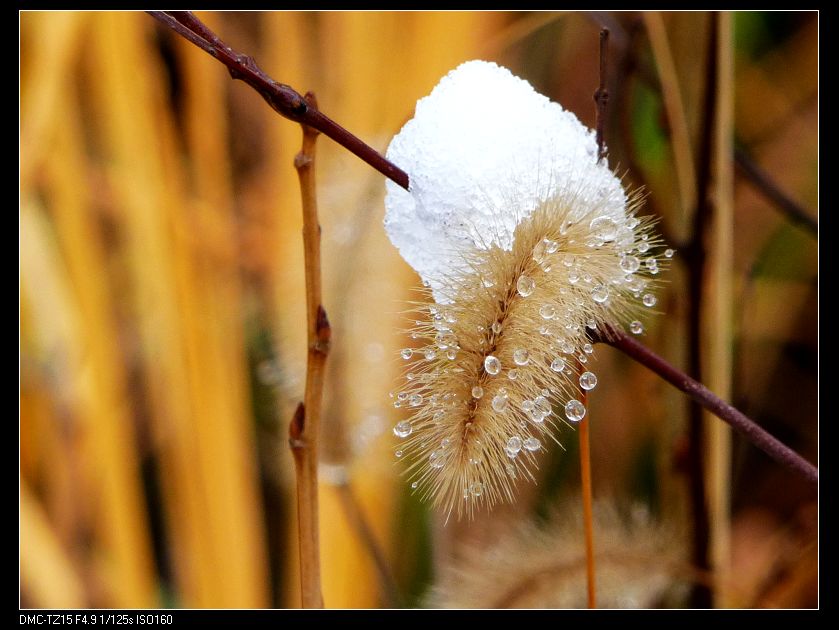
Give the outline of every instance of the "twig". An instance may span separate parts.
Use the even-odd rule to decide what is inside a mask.
[[[756,162],[742,149],[736,147],[735,152],[736,166],[749,183],[789,219],[805,228],[814,235],[818,235],[818,223],[813,214],[788,196]]]
[[[633,338],[613,327],[601,332],[590,333],[593,341],[605,343],[616,348],[640,364],[643,365],[686,394],[694,401],[716,416],[730,425],[751,443],[786,467],[800,474],[812,483],[818,483],[818,469],[800,455],[777,439],[740,411],[717,396],[706,387],[680,370]]]
[[[290,443],[294,457],[298,492],[298,526],[302,603],[304,608],[323,608],[320,578],[318,488],[318,445],[325,362],[329,349],[331,330],[321,299],[320,226],[318,222],[314,165],[317,130],[304,124],[302,149],[294,159],[300,183],[303,212],[303,230],[306,292],[308,353],[304,402],[299,404],[290,426]],[[313,93],[307,93],[306,101],[313,109],[317,106]]]
[[[592,481],[591,473],[589,420],[591,413],[587,413],[585,417],[579,423],[579,435],[581,478],[581,486],[583,502],[583,513],[585,538],[588,608],[596,608],[596,584],[595,561],[593,530]],[[584,389],[580,388],[581,403],[588,408],[587,393]]]
[[[604,131],[606,116],[606,109],[608,104],[609,96],[606,82],[607,74],[607,57],[608,53],[609,29],[604,27],[600,32],[599,49],[600,53],[599,64],[599,84],[597,89],[594,94],[594,99],[596,106],[595,126],[596,132],[596,140],[598,148],[598,160],[603,160],[606,154],[605,137]]]
[[[398,586],[382,549],[372,530],[359,502],[356,497],[348,480],[344,480],[336,485],[345,513],[353,528],[359,536],[360,540],[372,558],[387,607],[401,607],[405,604]]]
[[[310,106],[301,95],[290,86],[276,82],[260,69],[252,57],[236,52],[226,44],[190,11],[149,11],[148,13],[225,65],[233,79],[241,80],[257,91],[276,112],[289,119],[316,129],[341,145],[403,188],[409,189],[409,177],[406,173],[357,137],[321,112],[314,106]]]

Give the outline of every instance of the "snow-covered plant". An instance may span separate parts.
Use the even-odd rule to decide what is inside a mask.
[[[620,181],[599,157],[595,135],[572,114],[534,90],[530,84],[493,63],[472,60],[451,71],[416,107],[416,114],[391,142],[386,156],[410,174],[409,192],[388,181],[385,227],[390,239],[423,280],[425,299],[415,304],[411,314],[413,345],[400,351],[407,365],[404,386],[394,394],[394,405],[408,413],[393,429],[400,442],[396,455],[406,460],[412,488],[447,511],[472,516],[476,507],[512,499],[517,478],[534,479],[535,454],[556,438],[559,422],[573,426],[587,414],[578,391],[592,389],[598,380],[589,367],[593,349],[586,330],[626,324],[632,333],[642,333],[641,313],[657,304],[653,290],[671,250],[663,251],[648,219],[636,217],[640,196],[626,194]]]

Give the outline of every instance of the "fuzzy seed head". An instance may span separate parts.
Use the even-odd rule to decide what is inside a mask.
[[[556,156],[546,162],[539,150],[526,177],[514,169],[506,179],[480,177],[478,171],[466,169],[479,179],[456,182],[419,178],[410,192],[388,189],[386,227],[393,241],[424,279],[424,299],[415,303],[411,312],[413,347],[402,350],[406,378],[393,403],[406,414],[395,430],[412,488],[447,512],[472,517],[476,508],[514,499],[518,479],[535,480],[536,455],[557,438],[561,425],[573,426],[586,415],[579,391],[592,389],[598,381],[588,361],[592,351],[585,329],[638,321],[667,258],[659,259],[660,242],[651,232],[652,221],[635,216],[640,198],[627,199],[619,182],[603,163],[597,163],[593,135],[565,110],[532,91],[529,85],[494,65],[470,61],[440,83],[450,91],[459,74],[466,82],[493,77],[512,90],[524,91],[522,102],[536,101],[540,124],[556,123],[537,138],[527,129],[520,134],[538,143],[546,136],[577,162],[571,163]],[[483,129],[464,119],[458,136],[436,133],[417,107],[417,115],[395,139],[387,156],[421,171],[423,151],[403,155],[411,147],[402,134],[421,136],[426,125],[433,137],[421,145],[445,152],[447,142],[459,147],[496,127]],[[442,187],[464,210],[458,215],[450,197],[441,216],[427,200],[438,199]],[[455,88],[456,103],[426,107],[452,115],[451,107],[463,106],[464,91]],[[436,236],[425,245],[410,234],[412,225]],[[493,157],[483,153],[475,159],[491,172]],[[518,154],[518,164],[526,162],[526,154]]]

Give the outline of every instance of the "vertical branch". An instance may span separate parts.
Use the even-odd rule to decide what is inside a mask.
[[[303,134],[302,148],[294,160],[300,183],[303,213],[303,231],[306,289],[308,354],[304,402],[299,404],[290,425],[290,444],[294,457],[298,495],[298,527],[302,602],[303,608],[323,608],[320,575],[318,489],[318,445],[325,362],[329,347],[331,330],[321,299],[320,227],[318,220],[314,171],[315,145],[319,131],[302,124]],[[309,107],[316,109],[315,96],[310,91],[305,98]]]
[[[696,198],[696,207],[693,218],[691,239],[686,252],[689,282],[688,291],[688,373],[694,379],[701,380],[701,338],[703,281],[706,273],[706,258],[705,243],[706,229],[712,214],[712,209],[709,191],[712,174],[714,123],[716,115],[716,90],[718,69],[717,48],[718,34],[716,17],[711,15],[707,51],[705,91],[702,107],[703,116],[701,125]],[[687,459],[689,492],[693,524],[692,559],[695,568],[705,572],[709,569],[709,521],[704,479],[705,466],[703,453],[706,441],[701,407],[690,401],[688,415],[688,454]],[[706,585],[696,584],[692,598],[692,606],[705,608],[711,605],[711,591]]]
[[[609,34],[610,32],[608,28],[602,28],[600,32],[599,63],[599,82],[598,87],[594,94],[594,99],[596,106],[595,126],[596,130],[596,138],[598,149],[598,160],[603,160],[606,155],[605,136],[604,132],[606,115],[605,115],[609,97],[606,80],[607,76],[607,59]]]
[[[584,525],[587,577],[588,608],[596,608],[596,590],[593,529],[592,486],[590,454],[590,439],[589,428],[590,412],[579,423],[579,438]],[[584,389],[580,388],[580,395],[581,401],[588,409],[587,393]]]

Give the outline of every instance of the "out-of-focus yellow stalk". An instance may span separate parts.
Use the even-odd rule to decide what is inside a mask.
[[[143,341],[143,355],[161,457],[162,479],[181,605],[201,607],[259,607],[267,604],[262,536],[255,522],[258,511],[249,427],[242,409],[243,363],[225,366],[224,335],[239,336],[216,320],[221,296],[212,295],[212,284],[202,272],[201,231],[196,235],[193,201],[184,192],[181,154],[174,141],[173,123],[164,100],[160,69],[150,62],[148,31],[154,24],[141,14],[97,14],[94,43],[100,78],[94,85],[103,116],[106,147],[113,164],[109,173],[118,207],[123,211],[133,278],[136,285],[136,309]]]
[[[89,179],[79,122],[79,117],[72,94],[66,94],[63,122],[54,127],[54,150],[49,153],[47,168],[52,214],[79,311],[77,334],[82,346],[90,376],[85,392],[85,417],[81,418],[88,444],[94,484],[101,487],[102,501],[94,520],[112,558],[104,565],[109,569],[106,582],[113,590],[115,606],[140,607],[157,605],[152,567],[151,547],[140,480],[140,472],[130,407],[126,392],[126,378],[123,366],[124,357],[119,351],[120,341],[113,318],[112,302],[103,249],[87,187],[79,184]]]
[[[708,251],[708,285],[705,289],[704,330],[706,364],[704,381],[711,390],[727,400],[731,397],[732,348],[733,338],[732,321],[733,209],[733,141],[734,137],[733,38],[732,15],[728,12],[719,12],[715,17],[718,21],[718,69],[715,135],[714,175],[714,217]],[[706,412],[705,421],[709,448],[706,463],[706,476],[711,544],[710,555],[715,578],[714,601],[716,607],[726,607],[732,605],[731,597],[723,586],[730,578],[731,554],[731,428]]]
[[[85,601],[83,585],[70,560],[52,529],[47,517],[37,499],[25,482],[21,482],[20,493],[20,527],[22,533],[20,543],[20,573],[21,585],[30,599],[28,605],[47,608],[80,608],[85,606]]]

